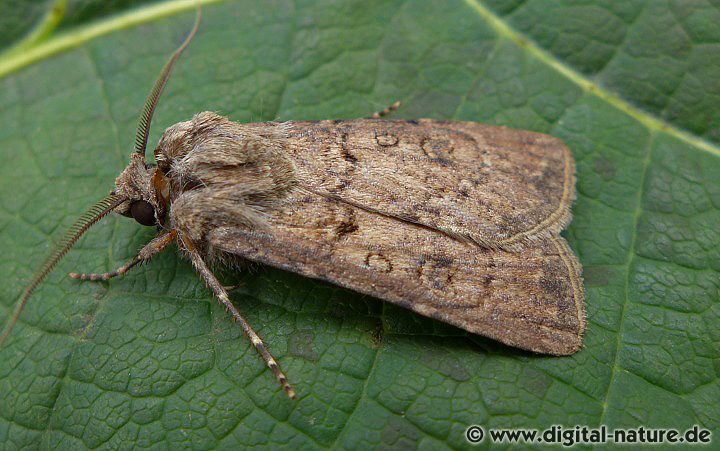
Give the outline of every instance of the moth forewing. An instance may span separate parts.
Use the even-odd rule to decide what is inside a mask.
[[[543,134],[475,123],[423,119],[416,121],[360,120],[297,122],[281,124],[218,125],[241,135],[252,131],[271,137],[274,127],[286,127],[287,133],[285,151],[297,167],[297,176],[307,188],[330,197],[406,221],[424,225],[460,238],[466,238],[484,247],[520,250],[533,243],[558,234],[571,220],[570,208],[575,194],[574,161],[569,150],[559,139]]]
[[[347,205],[313,194],[300,194],[283,208],[272,214],[266,231],[255,231],[244,228],[219,227],[209,232],[208,239],[214,249],[315,278],[324,280],[392,302],[421,314],[497,340],[509,345],[537,352],[558,355],[572,354],[580,348],[585,322],[583,295],[578,263],[562,237],[552,237],[520,252],[481,248],[473,243],[464,242],[427,228]]]

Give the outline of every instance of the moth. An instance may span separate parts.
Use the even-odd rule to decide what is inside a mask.
[[[581,266],[560,232],[570,221],[575,189],[574,162],[569,149],[558,139],[542,134],[468,122],[380,119],[398,104],[367,119],[240,124],[208,111],[166,129],[154,151],[156,165],[148,162],[145,153],[152,116],[176,61],[198,31],[199,13],[191,31],[163,68],[145,103],[129,164],[116,179],[114,191],[89,209],[71,228],[47,258],[24,291],[0,341],[8,336],[35,288],[88,229],[111,212],[134,218],[140,225],[156,227],[159,233],[131,261],[116,270],[102,274],[69,274],[77,280],[105,280],[122,275],[174,242],[252,343],[290,398],[297,395],[264,343],[232,302],[210,267],[240,260],[258,262],[326,281],[400,305],[415,312],[519,348],[545,354],[568,355],[580,349],[585,320]]]

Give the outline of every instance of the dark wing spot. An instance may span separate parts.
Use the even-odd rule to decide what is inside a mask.
[[[540,284],[544,291],[550,295],[559,298],[563,296],[564,290],[563,283],[559,279],[555,278],[550,278],[544,277],[540,280]]]
[[[444,257],[433,257],[433,261],[437,267],[442,268],[448,267],[452,266],[454,261],[452,258]]]
[[[341,222],[336,226],[335,231],[338,238],[351,233],[356,232],[359,228],[357,224],[351,218]]]
[[[357,162],[357,157],[352,154],[348,148],[347,139],[348,141],[348,135],[345,131],[341,135],[341,144],[340,142],[341,147],[340,149],[342,157],[348,162],[353,164]]]
[[[441,137],[424,137],[420,144],[423,151],[430,160],[443,166],[448,166],[452,164],[451,155],[454,150],[454,146],[452,140]]]

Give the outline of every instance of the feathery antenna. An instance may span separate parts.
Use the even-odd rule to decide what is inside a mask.
[[[156,106],[176,62],[183,51],[189,44],[192,39],[195,35],[199,25],[201,14],[200,9],[198,4],[196,18],[193,27],[186,39],[174,52],[163,68],[146,100],[137,130],[135,141],[135,151],[141,155],[145,154],[149,132],[150,125]]]
[[[126,200],[123,196],[110,195],[94,205],[77,220],[66,233],[62,240],[53,249],[39,269],[36,272],[24,292],[5,328],[5,330],[0,337],[0,347],[11,332],[28,300],[35,289],[39,285],[84,233],[93,225]]]

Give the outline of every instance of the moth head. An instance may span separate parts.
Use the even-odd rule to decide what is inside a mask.
[[[117,178],[115,182],[116,186],[113,194],[125,199],[114,211],[124,216],[132,218],[141,225],[148,226],[164,225],[166,217],[169,198],[169,185],[163,173],[155,166],[146,163],[143,155],[136,153],[131,156],[131,162]]]

